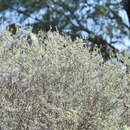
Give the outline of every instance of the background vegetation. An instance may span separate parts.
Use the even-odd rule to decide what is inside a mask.
[[[104,58],[104,60],[106,60],[110,59],[111,51],[115,54],[115,58],[116,56],[116,52],[118,52],[118,50],[112,45],[118,44],[118,47],[124,47],[124,48],[129,50],[129,46],[125,45],[125,39],[129,40],[130,36],[129,29],[130,31],[129,23],[130,13],[129,8],[130,10],[130,4],[129,0],[77,0],[79,1],[73,0],[28,0],[30,1],[22,0],[0,0],[1,21],[1,25],[3,23],[13,24],[13,23],[27,26],[31,24],[32,26],[32,31],[36,33],[40,30],[47,31],[51,30],[54,31],[58,30],[61,34],[66,32],[67,34],[71,36],[72,39],[75,39],[78,35],[79,37],[84,36],[84,40],[86,41],[86,39],[91,42],[91,51],[96,45],[100,49],[101,53]],[[14,11],[14,15],[11,16],[11,15]],[[125,16],[126,11],[126,17],[122,17]],[[19,21],[16,20],[19,19]],[[7,14],[5,13],[8,12]]]
[[[98,50],[93,51],[93,53],[89,53],[89,48],[83,46],[83,39],[78,39],[74,42],[67,36],[62,36],[57,32],[47,32],[49,33],[40,32],[36,35],[28,31],[23,37],[20,37],[19,32],[14,36],[10,32],[6,31],[0,34],[0,97],[0,129],[3,130],[70,130],[125,130],[129,129],[130,115],[130,93],[129,81],[130,79],[126,73],[124,68],[115,64],[103,63],[103,57],[98,53]],[[36,39],[30,43],[28,40],[28,36],[32,36]],[[124,61],[127,62],[129,58],[125,57]]]

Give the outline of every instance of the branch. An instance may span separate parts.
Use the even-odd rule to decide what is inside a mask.
[[[115,17],[113,18],[117,19],[117,23],[120,24],[120,23],[129,30],[130,30],[130,27],[122,21],[122,18],[111,9],[109,8],[111,12]]]
[[[25,12],[27,11],[23,11],[12,7],[9,8],[13,10],[14,10],[21,14],[23,14],[23,15],[31,18],[37,21],[38,22],[43,22],[43,21],[35,17],[35,18],[30,15],[32,14]]]

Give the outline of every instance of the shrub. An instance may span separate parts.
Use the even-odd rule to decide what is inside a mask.
[[[88,48],[84,48],[82,39],[78,39],[73,42],[66,37],[61,36],[58,32],[48,32],[46,35],[46,39],[43,40],[44,36],[44,32],[40,32],[37,36],[37,42],[33,41],[31,46],[28,44],[27,37],[19,38],[18,35],[12,37],[9,32],[5,32],[0,35],[0,96],[1,94],[0,103],[0,126],[2,130],[44,130],[42,129],[56,130],[120,130],[127,127],[130,121],[130,111],[129,107],[130,99],[129,90],[130,92],[129,83],[129,79],[125,72],[121,67],[110,64],[101,65],[103,60],[100,54],[96,51],[90,54]]]

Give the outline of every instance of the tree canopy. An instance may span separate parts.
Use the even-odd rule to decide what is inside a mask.
[[[126,11],[128,16],[129,22],[130,24],[130,1],[129,0],[125,0],[123,1],[124,3],[124,8]]]

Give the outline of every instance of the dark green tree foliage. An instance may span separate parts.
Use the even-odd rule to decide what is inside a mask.
[[[21,14],[21,13],[24,14],[25,18],[30,17],[32,13],[37,11],[37,12],[41,9],[45,9],[46,13],[43,15],[42,19],[35,18],[36,22],[32,25],[33,27],[33,32],[37,33],[38,31],[42,29],[42,30],[47,31],[51,29],[53,31],[58,30],[60,33],[65,32],[70,35],[73,40],[78,36],[80,37],[84,31],[88,34],[87,39],[91,42],[92,42],[91,46],[91,50],[93,50],[96,45],[100,48],[100,52],[104,58],[106,60],[110,58],[111,56],[110,52],[112,52],[116,57],[116,54],[117,50],[109,44],[115,44],[113,43],[119,42],[123,44],[122,39],[127,36],[129,36],[129,29],[130,29],[127,24],[125,24],[123,19],[119,16],[119,10],[123,7],[121,6],[122,2],[118,2],[111,0],[107,1],[95,0],[94,2],[82,0],[77,1],[75,0],[32,0],[28,1],[24,0],[10,0],[8,3],[8,0],[1,0],[0,3],[0,8],[2,11],[5,9],[9,8],[16,11]],[[26,8],[25,11],[20,10],[20,9],[15,7],[14,5],[18,5],[19,2],[22,6]],[[89,24],[91,20],[91,27]],[[127,7],[127,4],[125,4],[125,7]]]
[[[9,31],[14,35],[15,35],[17,31],[17,27],[15,23],[11,24],[9,26]]]
[[[128,16],[129,22],[130,24],[130,0],[126,0],[122,1],[124,2],[124,8],[126,11]]]

